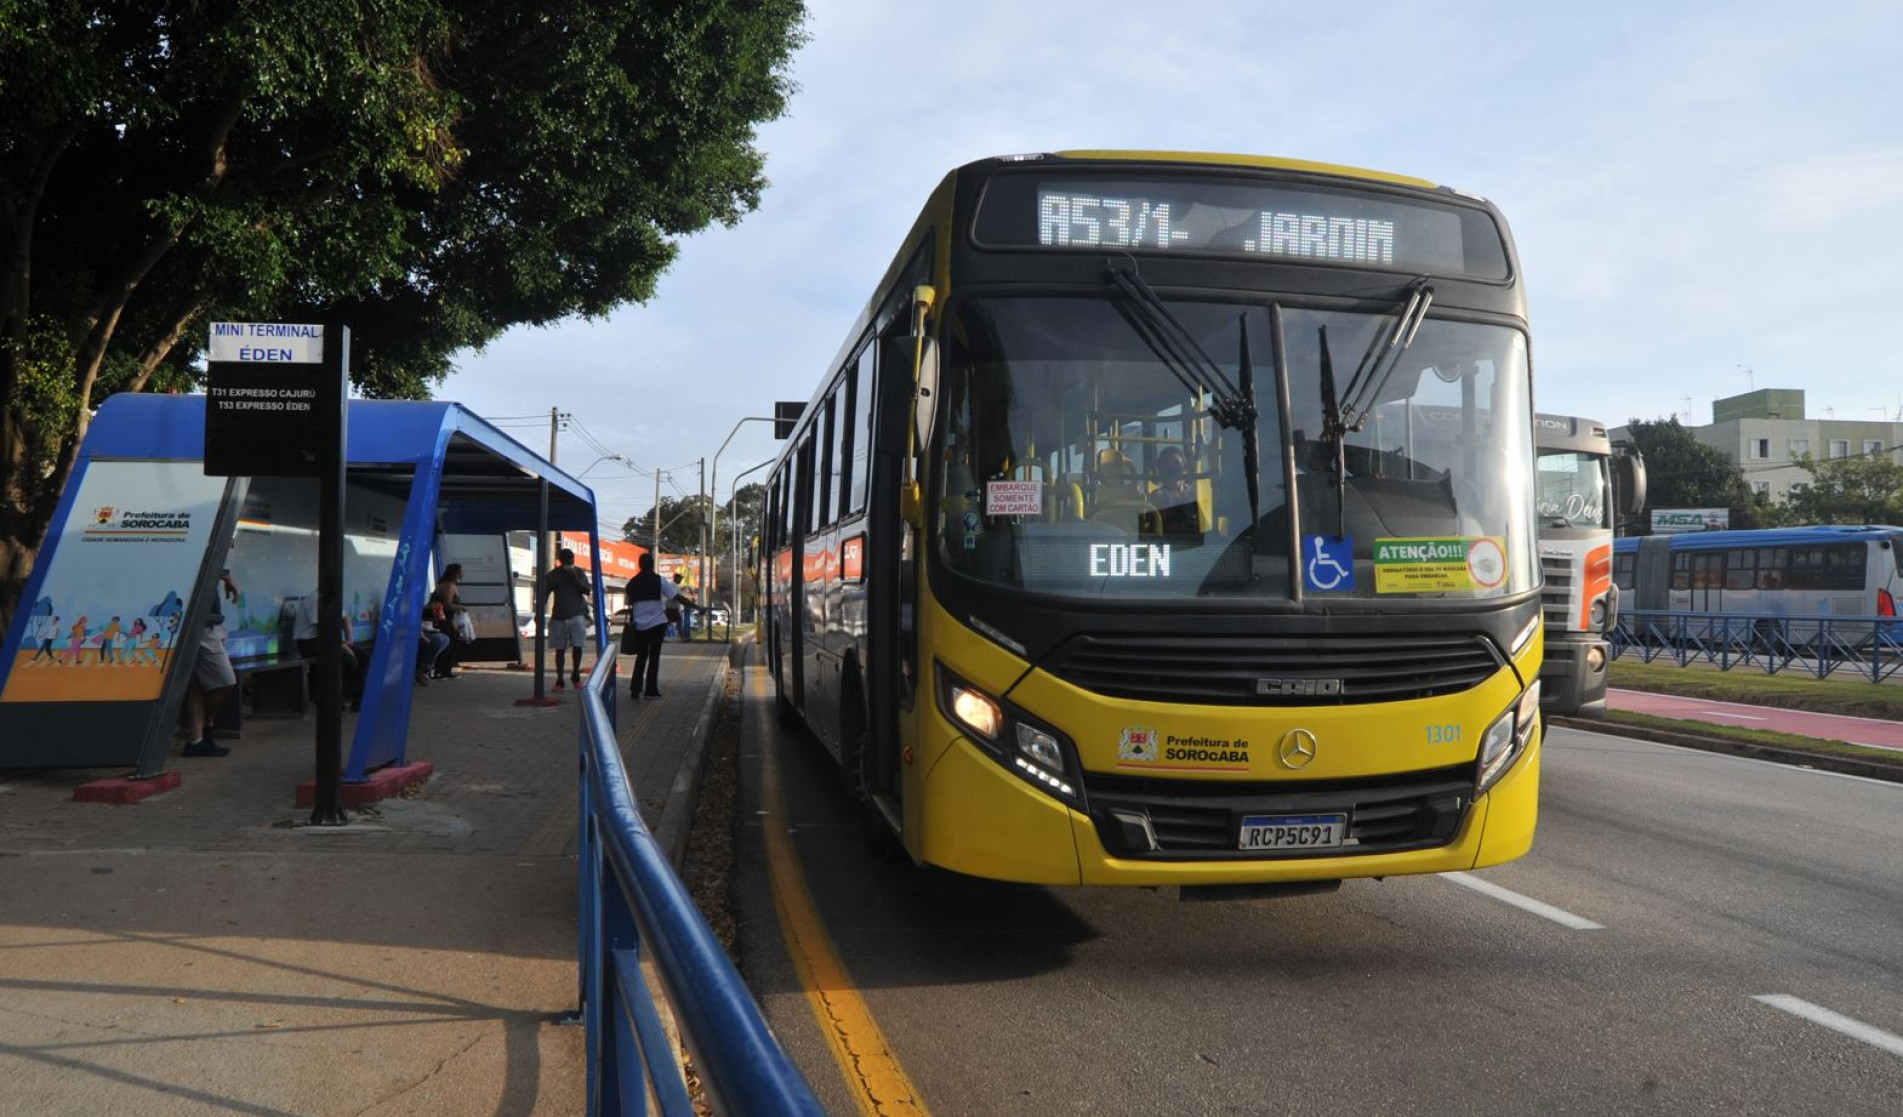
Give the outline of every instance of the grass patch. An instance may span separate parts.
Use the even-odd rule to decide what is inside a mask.
[[[1663,717],[1630,711],[1610,710],[1604,720],[1611,723],[1707,738],[1759,745],[1807,754],[1851,759],[1903,769],[1903,755],[1893,751],[1866,747],[1839,741],[1820,739],[1768,730]]]
[[[1627,658],[1610,662],[1610,686],[1710,700],[1770,706],[1852,716],[1903,720],[1903,687],[1837,678],[1818,679],[1808,675],[1789,673],[1767,675],[1752,667],[1738,668],[1728,672],[1664,663],[1643,664]]]

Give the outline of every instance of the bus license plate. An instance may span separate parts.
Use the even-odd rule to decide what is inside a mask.
[[[1241,822],[1238,849],[1248,851],[1271,850],[1311,850],[1340,848],[1344,845],[1347,817],[1344,813],[1297,816],[1245,816]]]

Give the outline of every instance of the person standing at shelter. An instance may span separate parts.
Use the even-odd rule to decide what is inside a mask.
[[[554,600],[553,610],[549,612],[551,623],[551,643],[555,651],[555,680],[553,689],[564,689],[564,652],[573,648],[572,683],[580,687],[582,653],[587,637],[587,617],[591,601],[589,578],[576,566],[574,550],[564,547],[558,553],[559,565],[545,576],[540,605],[546,612],[550,595]]]
[[[660,653],[668,627],[668,603],[678,600],[690,608],[697,603],[673,581],[661,578],[655,571],[652,551],[639,556],[639,573],[629,581],[626,592],[630,610],[630,621],[623,635],[623,651],[635,653],[636,661],[630,684],[630,695],[637,699],[642,696],[644,678],[646,698],[660,698],[658,683]]]
[[[349,619],[340,617],[338,638],[341,650],[340,668],[344,700],[348,709],[355,710],[360,706],[363,686],[363,664],[353,645],[353,635]],[[314,662],[321,657],[319,592],[314,588],[299,602],[293,634],[294,641],[299,655]]]
[[[226,633],[220,591],[235,604],[241,592],[227,569],[220,572],[219,585],[214,585],[208,614],[198,643],[192,677],[187,687],[180,727],[185,739],[183,755],[189,757],[223,757],[231,750],[208,739],[210,726],[223,700],[236,687],[237,679],[226,649]]]
[[[442,619],[436,622],[438,629],[449,637],[449,644],[438,657],[432,678],[449,679],[458,677],[454,669],[459,660],[461,650],[456,623],[459,615],[467,611],[460,601],[459,586],[463,576],[461,563],[451,563],[446,566],[433,591],[430,600],[441,605]]]

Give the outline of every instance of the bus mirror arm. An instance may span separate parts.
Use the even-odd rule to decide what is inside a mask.
[[[899,492],[901,516],[906,523],[916,529],[922,530],[924,526],[923,502],[920,484],[915,478],[901,483]]]

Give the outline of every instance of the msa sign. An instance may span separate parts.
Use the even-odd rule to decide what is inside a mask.
[[[1651,534],[1661,535],[1714,530],[1726,530],[1729,526],[1729,508],[1677,509],[1666,509],[1656,508],[1651,511]]]
[[[324,326],[315,324],[257,323],[246,322],[213,322],[211,326],[209,361],[256,364],[317,364],[323,361]]]

